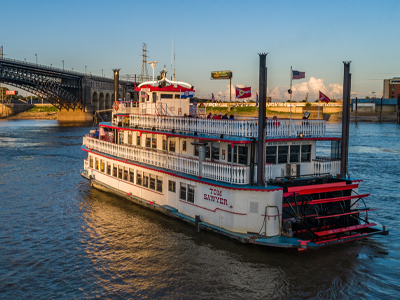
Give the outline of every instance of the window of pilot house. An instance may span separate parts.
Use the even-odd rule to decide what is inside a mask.
[[[175,152],[175,148],[176,142],[171,140],[170,139],[169,146],[169,151],[174,152]]]
[[[141,146],[141,138],[139,134],[138,134],[136,138],[136,144],[137,146]]]
[[[173,94],[161,94],[161,98],[168,99],[172,99],[173,98]]]
[[[182,147],[182,151],[187,151],[187,141],[185,140],[183,140]]]
[[[138,185],[142,185],[142,172],[138,171],[137,170],[136,183]]]
[[[143,173],[143,186],[145,187],[149,187],[149,174],[147,173]]]
[[[187,200],[189,202],[194,203],[194,199],[195,187],[190,185],[188,185],[188,193],[187,197],[188,195]]]
[[[154,134],[152,137],[152,149],[157,149],[157,138]]]
[[[266,149],[266,155],[265,162],[271,164],[276,164],[277,147],[275,146],[267,146]]]
[[[103,172],[105,171],[104,160],[101,159],[100,162],[100,171]]]
[[[151,146],[151,138],[150,137],[146,137],[145,143],[145,147],[150,148]]]
[[[98,170],[99,170],[99,159],[97,158],[95,158],[95,169]]]
[[[129,168],[129,181],[133,183],[134,183],[134,169]]]
[[[107,162],[107,174],[110,175],[111,175],[111,163],[109,162]]]
[[[289,146],[278,146],[278,164],[288,163],[288,154]]]
[[[180,99],[180,94],[175,94],[175,99]]]
[[[128,168],[126,167],[124,167],[123,179],[127,181],[128,181]]]
[[[162,192],[163,179],[162,176],[157,176],[156,181],[156,191],[163,193]]]
[[[301,148],[301,162],[311,162],[311,145],[302,145]]]
[[[92,169],[93,167],[93,156],[89,156],[89,165]]]
[[[117,177],[117,166],[115,163],[113,166],[113,176],[116,177]]]
[[[187,189],[186,184],[182,183],[180,183],[180,198],[181,200],[185,200],[186,202],[186,193]]]
[[[156,182],[156,176],[152,174],[150,174],[150,184],[149,188],[155,190]]]
[[[163,151],[167,151],[167,143],[168,141],[166,137],[164,136],[163,135],[162,145],[162,149]]]
[[[121,179],[122,179],[123,169],[123,167],[122,166],[118,166],[118,178]]]
[[[174,181],[169,180],[168,183],[168,191],[173,192],[175,193],[176,191],[176,182]]]
[[[290,148],[290,163],[299,163],[300,161],[300,145],[291,145]]]

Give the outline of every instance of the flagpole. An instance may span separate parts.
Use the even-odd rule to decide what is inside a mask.
[[[234,115],[235,113],[234,118],[236,121],[236,102],[237,98],[236,93],[236,85],[235,88],[235,112]]]
[[[290,120],[289,135],[291,135],[292,119],[292,108],[291,104],[292,100],[292,95],[293,93],[292,88],[293,72],[292,67],[291,65],[290,78],[291,78],[290,85],[290,92],[291,90],[289,103],[290,107]]]

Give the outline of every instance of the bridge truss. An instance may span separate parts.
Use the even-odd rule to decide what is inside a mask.
[[[4,58],[0,58],[0,82],[20,88],[45,99],[48,102],[60,109],[64,108],[68,110],[77,108],[82,110],[84,106],[78,98],[82,98],[82,81],[85,75],[81,74],[29,63],[22,61],[13,60]]]

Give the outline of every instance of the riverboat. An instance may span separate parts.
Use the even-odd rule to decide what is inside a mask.
[[[87,155],[81,175],[90,181],[91,186],[123,197],[142,205],[195,225],[196,230],[204,229],[218,233],[241,242],[274,247],[306,249],[317,249],[321,247],[365,238],[377,234],[387,234],[388,230],[382,225],[369,219],[369,212],[375,210],[366,205],[365,199],[371,194],[358,192],[362,180],[340,177],[340,137],[329,137],[326,133],[326,124],[325,120],[293,119],[266,119],[265,137],[258,137],[259,118],[212,119],[207,117],[203,109],[189,102],[195,90],[188,83],[169,80],[164,76],[161,80],[139,84],[135,90],[138,101],[115,101],[111,121],[99,123],[99,134],[91,132],[84,137],[82,149]],[[317,157],[317,147],[322,141],[329,144],[330,157]],[[257,143],[264,143],[265,161],[257,162]],[[265,172],[262,184],[257,183],[257,169],[261,166]]]

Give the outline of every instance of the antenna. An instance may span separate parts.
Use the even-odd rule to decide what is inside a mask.
[[[173,79],[175,82],[175,51],[174,54],[174,70]]]
[[[171,59],[171,81],[173,79],[172,76],[172,62],[173,56],[172,58],[173,54],[173,38],[172,40],[172,44]]]
[[[141,77],[141,81],[143,81],[145,80],[143,79],[148,77],[147,64],[147,56],[146,52],[147,54],[146,45],[147,44],[143,43],[142,48],[142,62]]]

